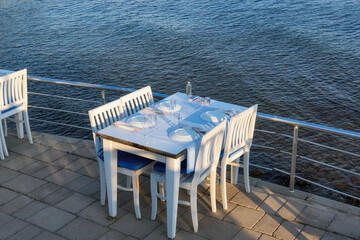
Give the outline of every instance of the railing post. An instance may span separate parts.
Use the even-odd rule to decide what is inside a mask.
[[[289,190],[290,192],[294,192],[295,178],[296,164],[297,152],[298,134],[298,130],[299,128],[296,124],[294,127],[293,143],[292,150],[291,168],[290,182],[289,186]]]
[[[106,103],[105,92],[104,88],[102,91],[101,89],[102,100],[104,105]]]

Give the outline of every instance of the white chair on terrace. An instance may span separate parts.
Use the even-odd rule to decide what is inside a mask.
[[[23,138],[24,136],[23,124],[25,123],[25,127],[28,139],[30,144],[34,143],[33,142],[31,134],[28,113],[28,103],[27,80],[27,68],[19,71],[0,77],[0,93],[3,95],[0,98],[0,122],[3,120],[4,124],[4,132],[0,123],[0,134],[1,142],[0,154],[0,158],[4,160],[4,154],[8,157],[8,152],[5,140],[4,133],[7,135],[7,128],[5,119],[11,116],[15,115],[15,119],[17,132],[19,138]]]
[[[138,90],[121,97],[123,105],[123,108],[126,116],[129,116],[155,103],[154,102],[154,101],[151,88],[152,87],[148,86]]]
[[[231,118],[228,126],[224,150],[223,155],[220,161],[221,166],[220,181],[221,193],[223,204],[223,208],[227,209],[226,177],[227,164],[231,166],[231,184],[237,184],[238,178],[238,171],[239,167],[242,167],[244,171],[244,179],[246,192],[250,193],[249,174],[249,155],[253,137],[255,125],[257,110],[257,105],[255,105],[243,112]],[[243,164],[239,164],[239,158],[244,154]]]
[[[106,191],[105,171],[104,164],[103,146],[101,138],[97,137],[96,134],[99,130],[103,129],[124,118],[126,115],[123,110],[123,105],[121,97],[120,99],[114,101],[89,111],[89,116],[92,129],[94,142],[99,164],[100,178],[100,201],[101,205],[105,205]],[[139,199],[139,175],[148,170],[152,170],[153,162],[152,160],[129,153],[121,151],[118,151],[117,158],[118,156],[118,173],[124,174],[131,178],[132,182],[132,187],[130,187],[130,181],[126,187],[118,185],[118,189],[129,191],[133,191],[134,205],[136,216],[139,220],[141,217]]]
[[[190,191],[190,202],[179,200],[179,204],[190,205],[194,232],[198,231],[197,201],[197,187],[206,177],[210,175],[210,192],[212,212],[216,212],[216,194],[215,190],[216,182],[216,172],[226,128],[226,121],[224,121],[209,132],[203,136],[196,162],[195,172],[188,174],[182,174],[180,180],[180,188]],[[166,175],[165,170],[161,172],[155,170],[151,174],[151,185],[152,207],[152,212],[151,219],[155,221],[157,209],[157,197],[166,201],[166,196],[164,196],[158,192],[157,185],[158,182],[164,184],[166,183]],[[181,166],[186,169],[185,165]],[[184,169],[180,172],[184,173]]]

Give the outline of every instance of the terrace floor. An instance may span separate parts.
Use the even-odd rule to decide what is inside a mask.
[[[6,139],[9,150],[9,155],[4,162],[0,160],[0,239],[32,239],[36,240],[65,239],[166,239],[166,211],[164,202],[159,202],[159,213],[155,221],[150,220],[151,204],[149,178],[145,176],[141,178],[141,206],[142,220],[136,220],[134,212],[131,192],[118,191],[118,220],[107,220],[107,206],[99,206],[99,180],[98,166],[92,141],[70,138],[33,132],[34,144],[30,145],[26,139],[17,139],[13,130]],[[199,233],[193,232],[189,207],[179,207],[176,239],[322,239],[330,240],[341,239],[360,239],[360,208],[337,202],[311,194],[299,191],[290,194],[287,188],[252,178],[252,190],[250,194],[245,193],[241,182],[235,186],[228,184],[229,210],[223,211],[220,196],[217,196],[217,212],[212,214],[209,204],[209,193],[206,188],[199,189],[198,209],[199,219]],[[188,197],[185,192],[179,192],[182,199]]]

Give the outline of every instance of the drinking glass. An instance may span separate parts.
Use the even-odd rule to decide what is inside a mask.
[[[170,99],[170,109],[173,111],[175,111],[176,107],[176,100],[174,99]]]
[[[180,113],[174,113],[173,116],[172,122],[174,126],[178,125],[179,123],[180,125],[181,117]]]
[[[205,97],[205,101],[204,99],[205,103],[205,105],[208,106],[210,106],[211,101],[210,97]]]

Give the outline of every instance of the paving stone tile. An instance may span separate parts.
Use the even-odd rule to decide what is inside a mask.
[[[113,230],[110,231],[105,234],[100,238],[98,239],[101,240],[121,240],[126,238],[126,235],[120,232]]]
[[[16,154],[13,154],[13,156],[14,157],[10,158],[7,157],[5,162],[1,163],[2,166],[12,169],[16,171],[29,165],[37,161],[31,158]]]
[[[86,207],[90,205],[91,203],[95,201],[95,200],[87,196],[82,195],[77,193],[75,193],[57,204],[56,207],[67,211],[75,214],[82,210]]]
[[[89,196],[94,194],[100,191],[100,183],[99,181],[95,181],[78,190],[78,192],[85,195],[89,195]]]
[[[25,167],[19,170],[19,172],[29,175],[31,175],[40,170],[41,169],[42,169],[48,166],[50,164],[45,163],[41,161],[36,161],[36,162]]]
[[[72,190],[77,191],[78,191],[83,188],[90,184],[95,182],[95,180],[94,179],[87,176],[82,176],[74,180],[73,181],[66,184],[65,187]]]
[[[51,165],[49,165],[32,174],[32,176],[33,176],[37,178],[43,179],[57,172],[62,168],[57,166]]]
[[[112,220],[107,220],[108,214],[108,209],[107,205],[103,206],[101,206],[99,202],[94,202],[79,213],[78,216],[80,216],[87,219],[105,226],[109,226],[115,222]],[[117,210],[117,214],[118,218],[120,218],[126,214],[127,212],[123,210],[118,208]]]
[[[34,143],[35,143],[46,146],[51,147],[59,143],[59,142],[48,137],[46,137],[42,135],[37,135],[39,136],[34,136],[33,139]]]
[[[133,237],[142,239],[160,225],[157,221],[152,221],[144,218],[140,219],[136,219],[135,215],[132,213],[128,213],[116,221],[114,224],[110,225],[110,228],[124,233],[127,235],[133,236]]]
[[[295,221],[308,225],[322,229],[325,229],[330,223],[335,216],[335,213],[329,211],[325,211],[324,209],[317,207],[318,208],[307,206],[295,220]]]
[[[69,164],[65,166],[65,168],[73,171],[76,171],[94,162],[95,161],[85,158],[79,158],[78,160],[74,161]]]
[[[197,234],[206,238],[211,239],[231,239],[239,232],[240,228],[237,226],[231,223],[222,221],[218,219],[206,216],[200,221],[199,222],[199,230]]]
[[[27,197],[23,195],[21,195],[17,197],[8,202],[0,207],[0,211],[5,212],[3,213],[11,214],[16,211],[30,203],[32,201],[33,201],[32,199]]]
[[[0,184],[2,185],[4,183],[13,179],[19,175],[21,175],[17,172],[12,170],[5,167],[0,166]]]
[[[53,233],[45,231],[46,232],[43,232],[31,240],[65,240],[65,238],[59,236]]]
[[[86,175],[93,178],[99,178],[99,163],[94,161],[94,162],[77,171],[78,172],[82,174]]]
[[[44,185],[43,185],[39,188],[32,192],[28,194],[28,196],[33,198],[37,200],[39,200],[43,198],[60,189],[61,187],[52,183],[48,183]]]
[[[153,231],[147,236],[143,239],[146,240],[167,240],[167,228],[165,224],[162,224]]]
[[[40,234],[42,231],[43,230],[35,226],[30,225],[13,235],[7,240],[18,240],[27,239],[31,239],[36,236]]]
[[[251,191],[250,193],[246,193],[246,192],[241,191],[233,197],[230,201],[235,204],[256,209],[267,197],[268,195],[268,193],[261,192],[255,191]]]
[[[238,206],[224,218],[224,221],[230,222],[242,227],[251,228],[260,220],[264,214],[263,212],[241,206]]]
[[[59,171],[44,179],[47,181],[63,186],[72,181],[82,176],[81,175],[81,174],[65,169],[63,169]]]
[[[91,159],[95,159],[96,157],[95,148],[94,144],[93,146],[87,147],[80,147],[75,150],[72,152],[73,154],[81,156],[87,158]]]
[[[41,227],[47,230],[54,232],[56,231],[71,221],[75,218],[75,216],[62,210],[52,207],[46,207],[25,220],[31,223]]]
[[[50,149],[37,155],[34,157],[35,159],[43,161],[43,162],[52,163],[57,160],[61,158],[62,157],[64,157],[67,153],[65,152],[50,148]]]
[[[27,137],[26,133],[23,139],[18,139],[16,131],[14,134],[10,134],[8,131],[8,136],[6,138],[6,144],[8,149],[11,149],[15,147],[15,146],[22,145],[20,144],[27,142],[28,140],[27,141]],[[9,152],[9,155],[11,155],[11,152]]]
[[[278,240],[276,238],[265,234],[261,235],[262,236],[258,239],[261,240]]]
[[[355,217],[350,215],[341,214],[337,214],[333,221],[330,224],[327,229],[333,232],[350,237],[357,239],[360,239],[360,215],[359,217]]]
[[[301,231],[297,237],[297,239],[302,240],[317,240],[322,238],[322,237],[325,233],[325,231],[315,228],[309,226],[305,226],[302,231]]]
[[[261,235],[261,233],[248,229],[244,228],[231,240],[257,240]]]
[[[103,226],[96,224],[85,219],[80,217],[78,217],[67,225],[57,232],[60,235],[65,237],[69,239],[80,240],[88,240],[97,239],[104,235],[108,230],[108,229]]]
[[[303,228],[305,226],[301,224],[293,222],[285,221],[280,225],[280,227],[272,234],[276,237],[280,239],[286,239],[288,240],[295,239],[295,238]]]
[[[5,213],[0,212],[0,226],[1,226],[13,220],[15,218]]]
[[[14,234],[24,228],[28,226],[29,224],[19,219],[16,218],[11,221],[0,226],[0,239],[7,239]]]
[[[283,219],[274,215],[271,215],[266,213],[256,224],[253,228],[253,230],[254,230],[271,235],[279,226],[282,223]]]
[[[244,193],[245,192],[243,186],[235,185],[232,184],[228,182],[226,183],[227,197],[228,201],[234,197],[234,196],[240,192],[240,191]],[[221,194],[221,190],[220,185],[217,180],[216,185],[216,197],[218,200],[222,200]],[[210,193],[208,190],[207,194],[210,195]]]
[[[345,212],[351,213],[356,216],[360,216],[360,207],[351,205],[337,201],[329,199],[330,198],[321,197],[317,195],[313,194],[309,194],[308,198],[306,198],[306,201],[309,201],[314,202],[323,206],[325,206],[338,210]]]
[[[195,234],[197,233],[190,232],[187,232],[183,230],[179,230],[176,234],[175,238],[173,239],[176,240],[205,240],[207,239],[201,236]]]
[[[94,144],[93,140],[83,140],[79,141],[77,145],[81,146],[82,147],[94,148]]]
[[[344,240],[352,240],[352,238],[349,238],[342,235],[337,234],[330,232],[326,232],[324,236],[323,235],[322,240],[341,240],[339,239]]]
[[[51,204],[49,205],[54,205],[68,197],[73,194],[74,194],[74,192],[64,188],[60,188],[60,189],[41,199],[43,201],[46,203]]]
[[[13,199],[14,199],[19,196],[19,194],[15,192],[2,187],[0,187],[0,205],[2,205],[12,200]]]
[[[221,220],[222,219],[237,206],[236,204],[229,202],[228,203],[228,208],[229,209],[225,210],[223,208],[222,202],[218,201],[216,201],[216,212],[214,213],[212,212],[211,205],[210,196],[208,195],[204,195],[200,198],[199,198],[197,202],[198,206],[198,212],[200,212],[206,215],[217,218]]]
[[[177,227],[186,231],[193,231],[193,224],[192,219],[191,212],[190,208],[187,208],[187,210],[177,218]],[[198,212],[198,216],[199,228],[200,226],[200,221],[206,216],[203,214]],[[164,214],[166,212],[165,210]]]
[[[79,159],[80,159],[80,157],[75,155],[70,154],[66,154],[66,155],[57,160],[52,163],[52,164],[57,166],[64,167],[69,164]]]
[[[52,148],[55,149],[63,151],[68,153],[72,153],[77,149],[78,149],[79,146],[76,144],[64,142],[60,142],[60,143],[53,145]]]
[[[25,194],[29,193],[45,184],[46,184],[46,182],[36,178],[22,174],[4,184],[3,185],[3,186],[11,189]]]
[[[269,195],[260,205],[257,209],[265,212],[269,214],[274,214],[284,205],[287,200],[281,197],[274,195]]]
[[[298,202],[289,200],[289,201],[284,204],[277,212],[276,215],[280,216],[285,219],[292,221],[296,219],[297,216],[303,211],[306,206],[305,204]]]
[[[25,219],[36,213],[41,210],[48,206],[48,205],[45,204],[41,202],[37,201],[33,201],[29,203],[29,204],[22,208],[18,210],[13,213],[13,216],[17,217],[21,219]]]
[[[50,148],[49,147],[38,144],[37,143],[31,144],[27,142],[23,143],[23,144],[15,146],[14,148],[10,148],[10,150],[16,153],[27,156],[28,157],[33,157],[46,151]]]

